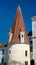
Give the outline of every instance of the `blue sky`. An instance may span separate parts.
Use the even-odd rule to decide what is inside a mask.
[[[18,0],[4,0],[0,0],[0,43],[4,43],[8,42],[8,34],[9,30],[12,26],[14,24],[14,20],[16,13],[16,12],[18,5]],[[26,30],[28,33],[31,29],[32,31],[32,22],[31,17],[36,15],[36,0],[19,0],[20,1],[20,5],[22,12],[23,17],[25,22]]]

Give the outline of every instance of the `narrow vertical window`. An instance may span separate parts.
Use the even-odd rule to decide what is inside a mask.
[[[4,58],[2,58],[2,63],[4,63]]]
[[[2,53],[4,54],[4,49],[2,49]]]
[[[25,61],[25,65],[28,65],[28,61]]]
[[[22,37],[23,39],[23,34]]]
[[[20,33],[18,37],[19,39],[20,41]]]
[[[27,51],[25,51],[25,56],[27,56]]]

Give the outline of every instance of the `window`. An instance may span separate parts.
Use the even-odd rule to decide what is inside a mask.
[[[27,56],[27,51],[25,51],[25,56]]]
[[[23,34],[22,37],[23,39]]]
[[[21,28],[20,31],[22,31]]]
[[[25,65],[28,65],[28,61],[25,61]]]
[[[4,58],[2,58],[2,63],[4,63]]]
[[[19,39],[20,41],[20,33],[18,37]]]
[[[9,50],[9,54],[11,54],[11,50]]]
[[[4,49],[2,49],[2,53],[4,54]]]

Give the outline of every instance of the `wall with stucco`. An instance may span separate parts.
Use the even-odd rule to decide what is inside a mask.
[[[16,44],[12,44],[8,46],[8,48],[11,52],[10,54],[8,50],[9,59],[8,61],[9,65],[10,63],[16,61],[14,62],[19,62],[25,64],[25,61],[28,61],[28,65],[30,65],[30,48],[29,44],[20,43],[22,44],[18,43]],[[27,49],[27,56],[25,56],[25,52]]]

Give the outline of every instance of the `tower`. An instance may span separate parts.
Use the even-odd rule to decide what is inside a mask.
[[[9,45],[9,42],[8,45],[8,52],[9,58],[8,65],[12,65],[10,64],[15,65],[30,65],[30,49],[29,42],[26,30],[25,25],[23,18],[22,13],[20,6],[18,6],[15,19],[14,22],[14,24],[12,28],[11,29],[11,34],[14,34],[10,36],[12,37]],[[26,60],[25,61],[25,59],[26,59]]]
[[[22,14],[20,6],[18,6],[15,19],[14,22],[14,24],[11,29],[11,33],[13,34],[11,41],[11,43],[15,43],[13,42],[17,43],[15,42],[21,42],[19,37],[20,31],[21,31],[25,33],[24,36],[24,42],[28,44],[29,42],[27,34],[25,25]]]
[[[35,65],[36,65],[36,16],[33,16],[32,19],[32,35],[33,47],[33,58],[35,62]]]

